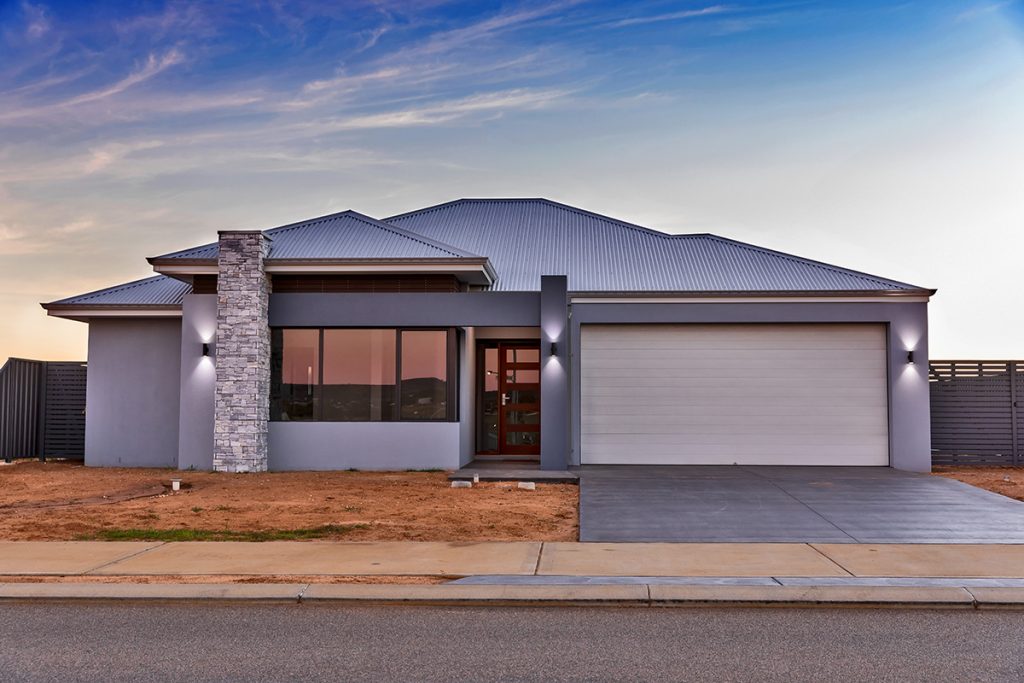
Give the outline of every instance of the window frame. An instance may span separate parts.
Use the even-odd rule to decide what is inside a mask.
[[[302,329],[318,330],[318,374],[316,388],[319,397],[314,418],[295,422],[354,423],[368,424],[407,423],[442,423],[459,421],[458,386],[459,382],[458,345],[458,329],[453,327],[428,327],[334,326],[328,327],[308,326],[271,327],[271,339],[275,330]],[[391,418],[387,420],[341,420],[324,418],[323,379],[324,372],[325,330],[386,330],[395,334],[395,398]],[[446,417],[433,419],[403,419],[401,414],[402,378],[402,335],[404,331],[417,332],[426,332],[433,331],[446,333],[445,355],[446,369]],[[288,422],[274,417],[273,411],[270,417],[270,422]],[[272,394],[275,389],[271,386]]]

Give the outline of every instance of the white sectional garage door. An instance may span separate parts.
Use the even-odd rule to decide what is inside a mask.
[[[583,464],[725,464],[886,466],[888,461],[887,355],[885,326],[872,324],[812,325],[719,325],[582,325],[581,332],[581,460]]]

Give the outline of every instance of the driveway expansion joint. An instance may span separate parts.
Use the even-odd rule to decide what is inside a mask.
[[[85,576],[119,563],[145,554],[167,544],[167,541],[158,541],[153,545],[119,558],[106,562],[82,572],[81,575]]]

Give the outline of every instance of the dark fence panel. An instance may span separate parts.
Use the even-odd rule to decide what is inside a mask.
[[[0,370],[0,458],[9,461],[15,458],[40,457],[84,458],[86,366],[82,362],[49,362],[10,358]]]
[[[42,452],[46,457],[56,457],[78,459],[84,458],[86,387],[86,368],[84,364],[72,362],[46,362],[44,405],[42,431],[43,435]]]
[[[1024,397],[1024,361],[933,361],[929,363],[932,450],[933,464],[988,464],[1011,465],[1024,464],[1024,411],[1018,410],[1018,404]]]

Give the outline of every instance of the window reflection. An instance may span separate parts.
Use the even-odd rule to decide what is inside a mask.
[[[272,331],[271,371],[272,375],[271,418],[284,421],[317,419],[320,375],[319,366],[319,329],[285,329]]]

